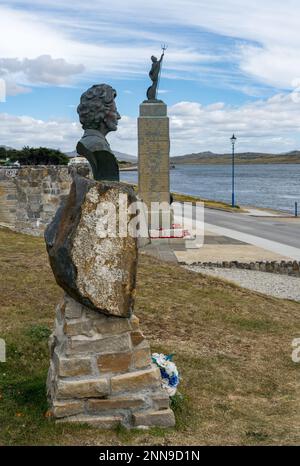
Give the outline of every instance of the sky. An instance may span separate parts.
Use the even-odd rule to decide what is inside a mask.
[[[116,104],[122,117],[117,132],[108,135],[112,150],[137,155],[137,120],[140,104],[146,97],[147,87],[151,84],[148,75],[151,65],[150,55],[160,56],[162,44],[167,46],[162,68],[158,97],[167,103],[170,121],[171,156],[196,152],[209,151],[220,153],[230,152],[230,138],[233,132],[237,135],[236,152],[255,151],[280,153],[300,149],[300,3],[296,0],[247,0],[109,0],[85,0],[0,0],[0,144],[20,148],[25,145],[54,147],[66,151],[73,151],[82,133],[76,110],[81,94],[93,84],[108,83],[117,90]]]

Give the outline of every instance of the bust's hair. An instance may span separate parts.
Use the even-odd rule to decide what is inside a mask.
[[[116,90],[109,85],[105,84],[101,84],[99,85],[94,85],[87,90],[87,91],[83,93],[80,99],[80,103],[77,108],[77,112],[79,115],[79,120],[82,125],[83,129],[98,129],[100,123],[104,118],[106,114],[109,110],[111,104],[117,95]]]

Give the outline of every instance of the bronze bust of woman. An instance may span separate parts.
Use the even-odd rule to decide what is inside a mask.
[[[90,163],[95,180],[110,180],[119,181],[119,172],[118,163],[113,153],[105,136],[111,131],[117,131],[118,121],[121,117],[117,110],[115,99],[117,95],[116,90],[106,84],[94,85],[82,94],[77,110],[84,132],[83,136],[77,145],[76,149],[78,154],[85,157]]]

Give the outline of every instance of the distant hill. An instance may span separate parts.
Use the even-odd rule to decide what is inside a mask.
[[[133,163],[137,163],[137,157],[124,153],[116,151],[113,151],[119,161],[124,161]],[[74,151],[70,151],[72,152],[65,152],[66,155],[71,158],[76,156],[78,152]]]
[[[113,151],[119,161],[126,161],[128,162],[137,163],[138,159],[135,156],[120,152],[116,151]]]
[[[243,164],[252,163],[300,163],[300,151],[296,150],[286,153],[274,154],[254,152],[236,153],[235,156],[235,162]],[[188,154],[181,156],[171,157],[171,163],[176,164],[226,164],[231,163],[232,155],[228,153],[226,154],[216,154],[209,151],[204,152]]]

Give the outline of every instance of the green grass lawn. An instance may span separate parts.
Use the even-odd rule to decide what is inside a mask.
[[[175,352],[175,360],[182,376],[180,389],[185,401],[176,405],[176,428],[167,430],[131,431],[120,429],[110,432],[99,431],[90,427],[56,424],[48,417],[45,390],[46,377],[49,361],[47,341],[54,319],[55,309],[62,292],[56,284],[47,260],[43,239],[14,233],[0,228],[1,317],[0,322],[0,337],[7,341],[7,363],[0,363],[0,445],[109,445],[140,444],[144,445],[255,444],[300,444],[300,418],[299,365],[291,361],[292,339],[300,336],[300,304],[291,301],[275,299],[239,288],[223,281],[184,270],[178,266],[160,262],[145,255],[140,255],[137,296],[135,312],[141,321],[142,328],[154,351]]]
[[[206,199],[201,198],[197,196],[190,195],[174,192],[172,192],[173,200],[175,202],[190,202],[194,203],[199,202],[203,202],[205,208],[209,208],[227,211],[230,212],[237,212],[242,213],[247,212],[241,208],[237,204],[234,208],[229,204],[221,201],[217,201]],[[138,192],[138,185],[133,183],[125,182],[123,183],[128,184],[133,188],[136,193]]]

